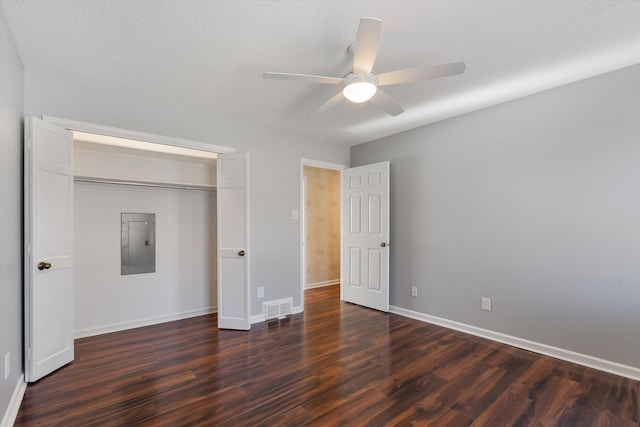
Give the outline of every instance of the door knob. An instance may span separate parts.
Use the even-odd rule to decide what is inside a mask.
[[[40,262],[37,267],[38,267],[39,271],[40,270],[50,269],[52,265],[51,264],[50,262]]]
[[[244,250],[240,250],[238,253],[238,256],[243,256],[245,255],[245,251]]]
[[[380,246],[384,248],[385,246],[386,248],[387,244],[386,242],[382,242],[381,244],[380,242]]]

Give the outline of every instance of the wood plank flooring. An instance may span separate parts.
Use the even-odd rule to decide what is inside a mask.
[[[76,340],[76,361],[28,387],[15,426],[306,426],[376,426],[399,425],[432,426],[575,426],[640,427],[639,404],[640,383],[393,314],[385,314],[339,301],[337,286],[306,291],[306,312],[285,320],[254,325],[250,332],[218,331],[215,315],[205,316],[89,338]]]

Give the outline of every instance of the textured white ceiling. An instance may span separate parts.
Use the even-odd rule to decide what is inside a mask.
[[[333,143],[356,144],[640,62],[640,1],[598,1],[594,0],[444,1],[428,0],[351,1],[157,0],[0,0],[26,69],[146,96],[194,105],[247,121]],[[304,117],[336,92],[335,87],[297,82],[262,79],[262,71],[286,72],[341,76],[351,70],[351,58],[347,51],[362,15],[383,19],[382,39],[374,73],[421,65],[463,61],[468,65],[464,75],[384,88],[407,110],[398,117],[388,116],[372,105],[343,103],[311,121]]]

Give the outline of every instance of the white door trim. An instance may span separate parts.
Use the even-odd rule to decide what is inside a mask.
[[[149,133],[114,127],[79,121],[43,115],[42,120],[55,124],[72,131],[86,132],[115,137],[149,142],[154,143],[217,153],[225,153],[236,152],[235,148],[211,144],[203,142],[172,137]]]
[[[347,168],[347,165],[315,160],[306,158],[300,158],[300,213],[299,217],[300,223],[300,286],[301,302],[300,306],[303,312],[304,310],[304,294],[306,279],[306,264],[305,241],[305,203],[304,180],[304,166],[311,166],[326,169],[342,171]],[[341,235],[340,249],[342,252],[342,215],[340,215],[340,237]],[[342,300],[342,283],[340,287],[341,291],[340,297]],[[342,198],[342,193],[340,196],[340,201]],[[340,191],[342,192],[342,187]]]

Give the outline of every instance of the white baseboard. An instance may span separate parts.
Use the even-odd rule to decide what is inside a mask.
[[[15,387],[8,406],[0,423],[0,427],[10,427],[14,425],[17,416],[26,390],[27,384],[24,380],[24,375],[21,375],[18,380]]]
[[[74,331],[74,337],[75,339],[99,335],[108,333],[115,332],[147,326],[204,315],[218,312],[217,311],[217,306],[212,306],[210,307],[198,309],[166,315],[152,317],[130,321],[112,324],[89,328],[81,329]]]
[[[251,316],[251,324],[259,323],[265,321],[265,315],[266,314],[262,313],[257,315]],[[296,314],[304,312],[301,306],[294,306],[292,309],[292,314]]]
[[[308,283],[305,285],[305,289],[309,289],[322,287],[340,284],[340,279],[333,279],[335,280],[321,281],[323,282]]]
[[[543,344],[485,329],[462,323],[421,313],[395,306],[390,306],[390,312],[396,314],[477,336],[559,359],[596,369],[635,380],[640,380],[640,369],[568,350]]]

